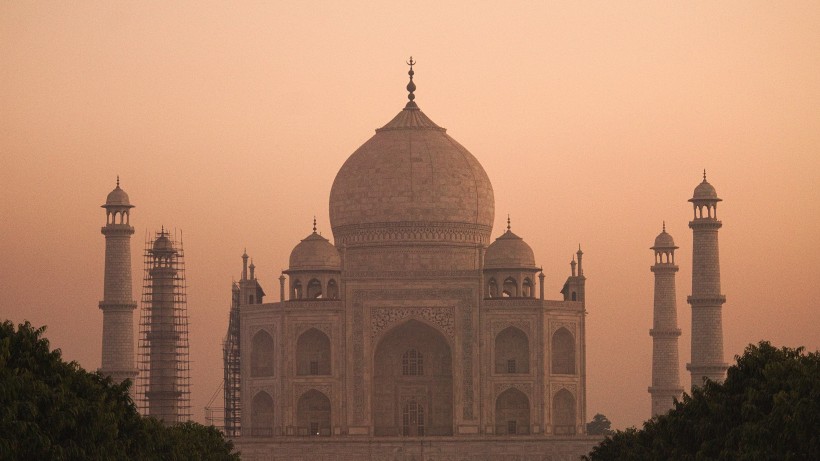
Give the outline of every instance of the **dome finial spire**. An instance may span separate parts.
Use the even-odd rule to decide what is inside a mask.
[[[313,221],[313,233],[316,233],[317,231],[317,222],[316,217],[314,214]]]
[[[120,186],[120,182],[119,175],[117,175],[116,180],[116,187],[119,188]]]
[[[703,172],[703,181],[705,182],[707,181],[706,176],[706,169],[704,169]]]
[[[410,55],[410,59],[405,63],[410,66],[410,68],[408,73],[409,77],[409,82],[406,88],[408,91],[408,102],[405,107],[405,109],[418,109],[418,107],[414,101],[415,97],[414,92],[416,87],[413,81],[414,72],[413,67],[416,63]]]
[[[511,223],[510,216],[508,213],[507,222],[507,230],[510,231],[511,229]]]
[[[663,222],[663,230],[661,230],[665,233],[666,232],[665,225],[665,219]]]

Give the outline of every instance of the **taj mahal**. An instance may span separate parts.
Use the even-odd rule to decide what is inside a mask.
[[[494,189],[479,160],[418,108],[411,60],[407,104],[348,158],[335,177],[328,202],[332,242],[320,234],[317,224],[294,248],[277,287],[262,287],[245,253],[240,278],[233,286],[230,319],[225,344],[225,431],[247,460],[551,460],[578,459],[602,439],[587,434],[585,303],[586,282],[581,248],[567,248],[567,276],[563,286],[547,286],[533,250],[507,220],[507,228],[494,232]],[[693,353],[693,385],[705,375],[720,380],[727,364],[722,363],[719,280],[717,245],[716,194],[705,178],[693,198],[696,256],[692,298],[693,328],[712,336]],[[678,372],[674,250],[678,248],[664,229],[654,244],[656,280],[654,346],[658,359],[653,364],[653,414],[667,410],[682,391]],[[129,293],[103,306],[109,343],[113,345],[127,309],[134,310]],[[120,339],[121,357],[108,354],[103,368],[134,378],[133,355]],[[112,251],[120,251],[131,232],[120,230]],[[116,198],[127,218],[131,206],[127,196]],[[121,277],[126,268],[121,263],[110,269]],[[560,293],[559,299],[548,299],[544,293]]]

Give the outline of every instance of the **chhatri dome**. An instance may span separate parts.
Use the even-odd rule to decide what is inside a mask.
[[[119,181],[119,177],[117,177],[116,187],[108,194],[105,205],[102,207],[125,207],[130,208],[134,207],[130,203],[129,197],[127,193],[120,188]]]
[[[380,129],[348,158],[336,176],[330,194],[330,220],[337,246],[366,239],[373,243],[389,238],[395,241],[397,228],[402,229],[400,239],[431,242],[445,239],[452,240],[453,232],[458,233],[461,240],[476,243],[489,241],[494,218],[494,199],[492,186],[486,173],[475,157],[422,112],[415,102],[412,63],[411,59],[408,102],[402,111]]]
[[[484,265],[485,269],[515,269],[519,268],[536,269],[534,254],[532,249],[523,239],[512,232],[509,217],[508,220],[507,231],[499,237],[487,248],[484,260]]]
[[[715,188],[711,184],[707,182],[706,177],[706,172],[704,169],[703,177],[703,181],[694,189],[693,198],[688,201],[701,200],[722,201],[718,197]]]
[[[333,270],[337,271],[341,269],[341,263],[340,256],[337,249],[325,238],[317,233],[316,222],[314,218],[313,233],[308,236],[295,246],[291,253],[289,261],[289,268],[291,271],[300,270]]]
[[[664,221],[662,232],[657,236],[651,249],[675,249],[679,248],[675,245],[673,238],[670,234],[666,232],[665,225]]]

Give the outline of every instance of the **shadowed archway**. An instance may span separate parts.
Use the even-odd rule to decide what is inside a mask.
[[[431,326],[416,320],[409,320],[387,332],[376,347],[373,364],[374,375],[372,400],[374,431],[375,436],[432,436],[453,434],[453,377],[451,348],[442,334]]]

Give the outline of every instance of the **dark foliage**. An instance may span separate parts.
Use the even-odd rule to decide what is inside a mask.
[[[233,445],[215,428],[192,423],[166,427],[152,418],[144,418],[139,415],[128,393],[130,381],[120,384],[113,383],[110,378],[87,372],[74,362],[68,363],[63,361],[59,350],[50,351],[48,339],[42,338],[45,327],[35,329],[27,321],[16,329],[11,321],[0,324],[0,460],[119,460],[124,459],[147,460],[182,460],[193,459],[216,460],[239,460],[239,455],[233,452]]]
[[[648,420],[641,431],[633,428],[618,432],[606,439],[589,454],[588,460],[700,459],[753,460],[767,459],[794,460],[820,459],[820,352],[807,353],[801,348],[776,348],[766,341],[747,347],[744,354],[737,358],[737,364],[729,368],[725,382],[720,384],[709,381],[682,399],[670,413]]]
[[[611,428],[611,422],[605,415],[598,413],[593,418],[593,420],[586,425],[587,433],[589,435],[611,435],[615,433]]]

